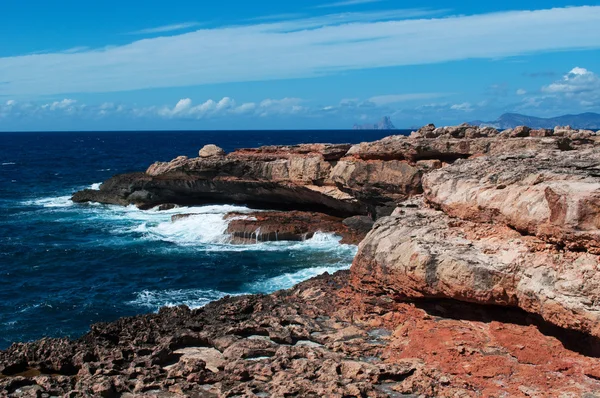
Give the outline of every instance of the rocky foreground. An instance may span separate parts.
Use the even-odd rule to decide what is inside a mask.
[[[503,131],[466,125],[438,128],[429,124],[409,137],[395,136],[353,146],[318,144],[238,150],[229,154],[212,145],[201,149],[199,158],[180,157],[168,163],[155,163],[145,172],[112,177],[96,191],[86,190],[73,195],[76,202],[92,201],[149,208],[208,203],[243,203],[287,212],[259,212],[252,214],[228,214],[231,243],[248,244],[270,240],[298,240],[320,231],[338,232],[349,242],[362,241],[350,271],[319,277],[276,294],[227,298],[192,312],[184,307],[93,326],[90,332],[79,340],[46,340],[13,346],[0,354],[0,388],[6,396],[201,397],[389,397],[600,397],[600,136],[591,131],[566,128],[535,130],[524,127]]]

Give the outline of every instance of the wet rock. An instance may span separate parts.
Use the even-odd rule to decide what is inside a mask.
[[[259,242],[276,241],[302,241],[312,238],[317,232],[330,233],[335,233],[343,237],[343,243],[358,243],[368,231],[352,228],[344,224],[341,218],[326,215],[326,214],[310,212],[291,211],[289,212],[269,212],[241,213],[229,213],[224,217],[229,220],[227,231],[232,237],[232,243],[251,244]]]
[[[179,207],[178,205],[171,203],[168,203],[160,205],[157,208],[157,210],[161,211],[165,211],[175,209]]]

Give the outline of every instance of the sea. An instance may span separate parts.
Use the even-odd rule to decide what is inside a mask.
[[[316,142],[349,143],[377,140],[391,133],[386,131],[172,131],[168,132],[0,132],[0,349],[5,349],[14,342],[25,342],[47,337],[78,337],[87,332],[92,323],[113,321],[120,317],[155,312],[163,306],[186,305],[195,309],[227,295],[266,293],[287,288],[319,274],[350,268],[357,246],[340,244],[336,235],[320,233],[303,242],[274,242],[240,246],[229,244],[223,214],[232,211],[249,212],[250,208],[238,205],[210,205],[161,211],[96,204],[75,204],[69,199],[75,191],[86,188],[98,188],[101,182],[116,174],[144,170],[155,161],[168,161],[180,155],[195,157],[202,145],[217,144],[227,151],[264,145],[285,145]],[[171,216],[180,213],[194,213],[199,215],[171,223]]]

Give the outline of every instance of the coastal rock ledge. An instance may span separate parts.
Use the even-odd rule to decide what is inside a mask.
[[[468,125],[438,128],[430,124],[409,136],[390,136],[379,141],[350,145],[312,144],[241,149],[225,155],[211,146],[200,158],[179,157],[168,163],[154,163],[146,172],[115,176],[96,189],[75,193],[74,202],[91,201],[148,208],[211,203],[241,203],[272,210],[246,214],[229,214],[229,232],[236,243],[247,244],[280,239],[300,240],[319,231],[339,233],[348,241],[360,242],[351,270],[311,279],[291,289],[268,295],[228,297],[195,310],[184,307],[162,309],[158,314],[144,315],[92,326],[89,333],[77,340],[51,339],[15,344],[0,354],[0,392],[9,397],[91,396],[125,397],[600,397],[600,138],[590,131],[569,129],[533,130],[523,126],[502,132]]]

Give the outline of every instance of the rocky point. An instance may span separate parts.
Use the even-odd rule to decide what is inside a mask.
[[[228,297],[196,310],[181,307],[94,326],[78,340],[52,339],[16,344],[0,354],[0,390],[7,396],[210,397],[600,397],[600,137],[593,132],[568,128],[534,129],[523,126],[503,131],[466,125],[446,127],[426,126],[408,136],[395,136],[356,145],[311,144],[240,149],[226,155],[218,146],[203,147],[198,158],[179,157],[167,163],[157,162],[145,172],[115,176],[96,189],[77,192],[72,200],[82,203],[91,201],[148,208],[211,203],[241,203],[270,211],[227,215],[232,243],[247,244],[273,240],[302,240],[320,231],[338,233],[348,242],[361,242],[351,270],[314,278],[289,290],[267,295]]]

